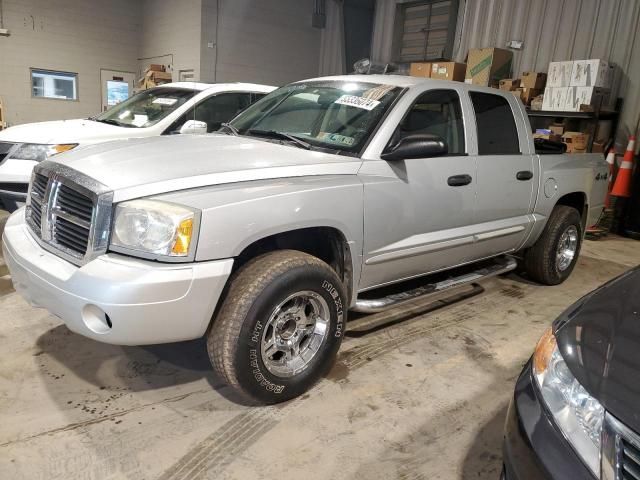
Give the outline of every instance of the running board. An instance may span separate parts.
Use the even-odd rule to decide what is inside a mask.
[[[391,294],[384,297],[372,299],[357,299],[353,311],[364,313],[378,313],[416,299],[423,299],[453,289],[514,270],[517,266],[517,262],[515,258],[506,256],[494,259],[492,264],[463,274],[406,291]]]

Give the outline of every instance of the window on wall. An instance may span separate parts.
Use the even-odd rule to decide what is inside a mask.
[[[457,20],[458,6],[458,0],[425,0],[415,2],[403,3],[398,6],[394,43],[395,59],[400,62],[408,62],[425,61],[451,58]]]
[[[77,100],[77,74],[73,73],[35,69],[31,69],[32,97],[68,100]]]

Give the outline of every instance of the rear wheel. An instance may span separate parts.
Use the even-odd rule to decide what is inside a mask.
[[[231,280],[227,295],[208,335],[207,346],[210,358],[215,369],[237,392],[259,403],[277,403],[296,397],[310,388],[332,365],[340,345],[344,329],[346,297],[342,283],[332,268],[317,258],[301,252],[290,250],[280,250],[257,257],[239,269]]]
[[[541,236],[534,245],[525,253],[524,266],[527,273],[534,281],[549,285],[556,285],[562,283],[568,278],[576,264],[582,241],[582,230],[581,217],[578,211],[572,207],[561,205],[555,207],[550,216]]]

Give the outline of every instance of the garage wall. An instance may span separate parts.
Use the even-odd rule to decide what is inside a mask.
[[[101,105],[100,68],[136,72],[142,8],[142,2],[123,0],[113,0],[98,2],[89,2],[81,0],[3,0],[4,25],[12,34],[8,37],[0,37],[0,95],[5,105],[7,121],[11,124],[45,120],[84,117],[98,113]],[[78,73],[78,101],[31,98],[30,67]]]
[[[179,70],[194,69],[194,79],[199,79],[200,72],[201,16],[202,6],[202,0],[144,0],[143,7],[141,40],[140,44],[138,69],[140,74],[150,63],[156,63],[173,66],[173,81],[179,80]]]
[[[640,37],[637,33],[640,16],[640,3],[635,0],[460,0],[453,58],[458,61],[464,61],[469,49],[505,45],[508,40],[524,40],[523,50],[514,51],[514,74],[529,70],[547,71],[549,61],[594,58],[604,58],[618,65],[618,96],[623,96],[625,100],[618,136],[619,149],[625,149],[628,132],[635,129],[640,101]],[[396,5],[403,0],[377,0],[372,57],[379,61],[387,62],[392,60],[393,29]]]
[[[278,85],[293,81],[318,75],[321,30],[311,27],[313,0],[202,0],[201,81],[246,81]]]

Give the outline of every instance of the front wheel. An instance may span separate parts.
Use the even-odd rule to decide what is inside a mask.
[[[249,261],[234,274],[225,299],[208,335],[207,349],[214,368],[237,392],[257,402],[267,404],[277,403],[296,397],[310,388],[333,364],[343,336],[346,318],[346,297],[342,283],[331,267],[316,257],[298,251],[282,250],[265,254]]]
[[[534,245],[526,253],[524,259],[524,266],[527,273],[533,280],[548,285],[556,285],[562,283],[568,278],[576,264],[582,241],[582,229],[581,216],[576,209],[568,206],[560,205],[554,208],[540,237]]]

